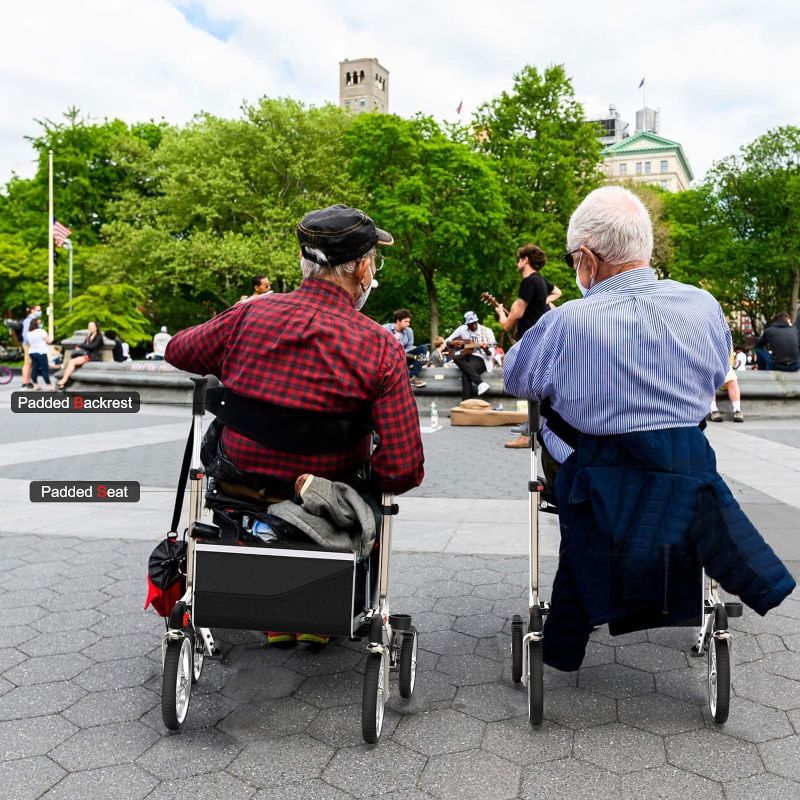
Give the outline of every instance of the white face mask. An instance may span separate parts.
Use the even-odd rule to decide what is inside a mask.
[[[579,275],[579,264],[575,271],[575,276],[576,284],[582,295],[585,296],[591,287],[591,282],[588,288],[584,287],[580,280]]]
[[[365,289],[361,286],[362,294],[355,302],[353,307],[357,310],[361,310],[365,304],[373,288],[377,287],[378,283],[376,279],[373,277],[370,282],[369,286]]]

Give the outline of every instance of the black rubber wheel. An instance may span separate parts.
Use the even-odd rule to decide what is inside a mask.
[[[384,672],[382,655],[375,653],[369,653],[365,667],[362,703],[362,734],[364,741],[370,744],[376,744],[380,738],[383,725],[384,707],[383,688]]]
[[[731,683],[730,647],[727,639],[717,638],[712,634],[708,648],[708,690],[709,704],[712,720],[719,725],[726,722],[729,715]],[[715,608],[714,631],[727,630],[727,615],[724,605],[718,604]]]
[[[193,641],[191,636],[168,641],[164,662],[161,700],[162,708],[162,716],[165,726],[170,730],[180,731],[182,727],[188,711],[192,683],[193,663]]]
[[[402,637],[399,655],[398,681],[399,685],[399,693],[401,698],[406,699],[410,699],[414,691],[417,659],[417,630],[412,626],[410,633],[400,634]]]
[[[538,726],[542,724],[543,716],[543,654],[541,641],[530,641],[528,647],[528,699],[529,721],[532,726]]]
[[[520,615],[514,615],[512,622],[511,639],[512,661],[512,667],[511,678],[514,683],[520,683],[522,678],[523,646],[523,625]]]

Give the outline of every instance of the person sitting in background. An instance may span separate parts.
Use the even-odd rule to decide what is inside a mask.
[[[421,380],[419,376],[424,365],[430,346],[426,344],[415,346],[413,330],[410,326],[411,320],[411,312],[407,309],[399,309],[393,313],[393,321],[385,324],[384,327],[394,336],[404,349],[408,361],[411,385],[415,388],[421,388],[426,385],[425,381]]]
[[[447,338],[446,343],[458,349],[457,354],[453,356],[453,361],[461,371],[462,387],[462,401],[483,394],[491,387],[481,377],[483,373],[493,368],[493,356],[496,343],[493,331],[489,328],[479,324],[478,318],[474,311],[467,311],[464,316],[465,323],[459,327]]]
[[[428,362],[426,366],[431,367],[444,367],[446,358],[445,355],[445,339],[441,336],[437,336],[433,343],[433,348],[429,355]]]
[[[102,333],[95,321],[89,321],[88,326],[89,333],[78,347],[74,348],[61,378],[57,385],[60,390],[65,390],[73,372],[89,361],[99,361],[101,357],[101,351],[104,341]]]
[[[152,358],[155,360],[163,360],[165,354],[166,348],[172,337],[168,333],[166,326],[162,326],[159,333],[156,334],[153,338],[153,351]]]
[[[55,345],[51,347],[52,352],[52,356],[49,361],[49,366],[54,367],[59,367],[63,362],[63,354],[61,346]]]
[[[31,378],[34,390],[39,391],[38,377],[41,375],[48,390],[52,389],[49,373],[48,354],[48,346],[52,341],[41,327],[38,319],[33,319],[30,323],[27,336],[32,367]]]
[[[117,338],[116,332],[112,330],[108,330],[105,334],[106,338],[110,339],[113,344],[112,356],[114,361],[120,363],[125,361],[123,350],[123,342]]]
[[[797,329],[790,324],[790,318],[787,313],[783,312],[776,315],[772,324],[766,328],[756,344],[755,352],[758,358],[758,370],[771,370],[789,372],[794,372],[800,370],[800,341]]]
[[[742,347],[736,346],[734,349],[734,359],[733,368],[737,371],[742,371],[746,370],[748,360],[748,356]]]

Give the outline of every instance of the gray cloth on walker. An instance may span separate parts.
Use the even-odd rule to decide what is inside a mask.
[[[374,512],[357,491],[347,484],[315,476],[303,493],[299,504],[287,499],[269,507],[269,513],[297,527],[317,543],[326,548],[354,550],[359,557],[366,557],[372,549],[376,535],[376,524]]]

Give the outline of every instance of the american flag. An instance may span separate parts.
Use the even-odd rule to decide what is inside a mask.
[[[57,220],[54,220],[53,225],[53,237],[56,244],[59,247],[63,246],[64,242],[70,237],[72,231]]]

